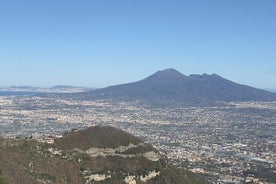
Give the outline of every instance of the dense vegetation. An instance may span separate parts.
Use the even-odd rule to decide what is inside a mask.
[[[150,151],[158,152],[147,144],[142,144],[140,140],[120,130],[110,127],[92,127],[87,129],[76,132],[72,132],[63,138],[57,139],[55,144],[48,144],[29,139],[13,140],[15,139],[0,139],[0,184],[8,184],[12,183],[19,184],[54,183],[62,184],[95,183],[109,183],[116,184],[125,183],[124,180],[128,175],[135,176],[137,184],[142,183],[139,177],[145,177],[150,172],[155,171],[161,173],[146,182],[150,184],[159,183],[163,183],[168,184],[172,183],[187,184],[206,184],[205,180],[188,171],[175,168],[169,163],[168,159],[160,156],[160,160],[153,161],[143,156],[143,153]],[[123,153],[118,154],[101,156],[92,156],[86,153],[85,150],[94,146],[111,149],[121,145],[129,145],[129,143],[138,144],[135,148],[131,148]],[[89,178],[95,174],[111,176],[102,181],[95,181]]]
[[[69,133],[65,133],[66,136],[60,139],[55,139],[56,145],[57,145],[64,149],[71,149],[76,148],[87,149],[91,147],[104,148],[115,148],[121,145],[126,146],[130,144],[128,143],[138,144],[142,142],[137,138],[121,130],[110,127],[106,126],[108,127],[94,126],[96,127],[91,127],[86,129],[74,132],[74,131]]]

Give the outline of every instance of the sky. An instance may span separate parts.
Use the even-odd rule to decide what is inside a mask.
[[[159,70],[174,68],[185,75],[206,73],[210,74],[215,73],[236,82],[260,88],[276,89],[276,0],[115,0],[0,0],[0,86],[5,87],[13,85],[19,86],[23,85],[43,87],[58,85],[68,85],[94,87],[100,87],[136,81],[144,78]]]

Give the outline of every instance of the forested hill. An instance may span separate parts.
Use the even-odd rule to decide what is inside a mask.
[[[121,130],[111,127],[101,127],[97,126],[77,131],[66,132],[63,137],[54,139],[54,143],[49,144],[51,140],[45,143],[30,139],[25,139],[17,140],[0,138],[0,183],[32,184],[47,183],[69,184],[94,183],[104,183],[117,184],[126,183],[130,184],[139,183],[159,184],[161,183],[168,184],[172,183],[177,184],[206,184],[207,182],[200,176],[194,174],[189,171],[177,168],[171,165],[169,160],[163,156],[154,148],[150,145],[144,143],[137,138]]]

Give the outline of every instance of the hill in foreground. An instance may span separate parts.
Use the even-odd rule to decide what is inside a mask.
[[[57,138],[53,144],[43,143],[33,140],[23,139],[25,140],[4,139],[0,139],[0,183],[18,183],[22,184],[51,183],[109,183],[115,184],[124,183],[132,184],[147,183],[152,184],[156,183],[161,184],[179,183],[180,184],[204,184],[207,182],[199,176],[182,169],[178,169],[171,165],[168,159],[158,153],[159,152],[150,145],[144,143],[135,137],[118,129],[111,127],[90,127],[90,128],[78,131],[67,132],[65,136],[61,138]]]
[[[236,83],[226,79],[216,74],[207,75],[209,74],[197,75],[195,74],[186,76],[174,69],[168,69],[159,71],[144,79],[136,82],[112,86],[98,90],[75,94],[75,98],[83,99],[87,100],[92,99],[104,99],[125,101],[132,100],[141,100],[151,104],[161,105],[174,104],[179,104],[183,105],[188,104],[202,104],[218,102],[241,101],[271,101],[276,100],[276,94],[274,93],[248,86]]]

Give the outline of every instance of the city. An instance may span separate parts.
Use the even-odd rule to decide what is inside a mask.
[[[0,97],[0,136],[5,137],[18,138],[23,139],[32,137],[41,141],[50,136],[57,137],[63,135],[65,131],[69,131],[73,129],[81,129],[89,126],[98,125],[108,125],[117,127],[130,133],[153,145],[163,154],[172,160],[173,164],[203,175],[213,183],[276,183],[275,179],[276,171],[276,102],[238,102],[220,103],[210,106],[193,106],[169,108],[153,107],[139,101],[125,102],[117,102],[104,100],[92,101],[78,101],[67,98],[63,98],[53,95],[47,96],[4,96]]]

